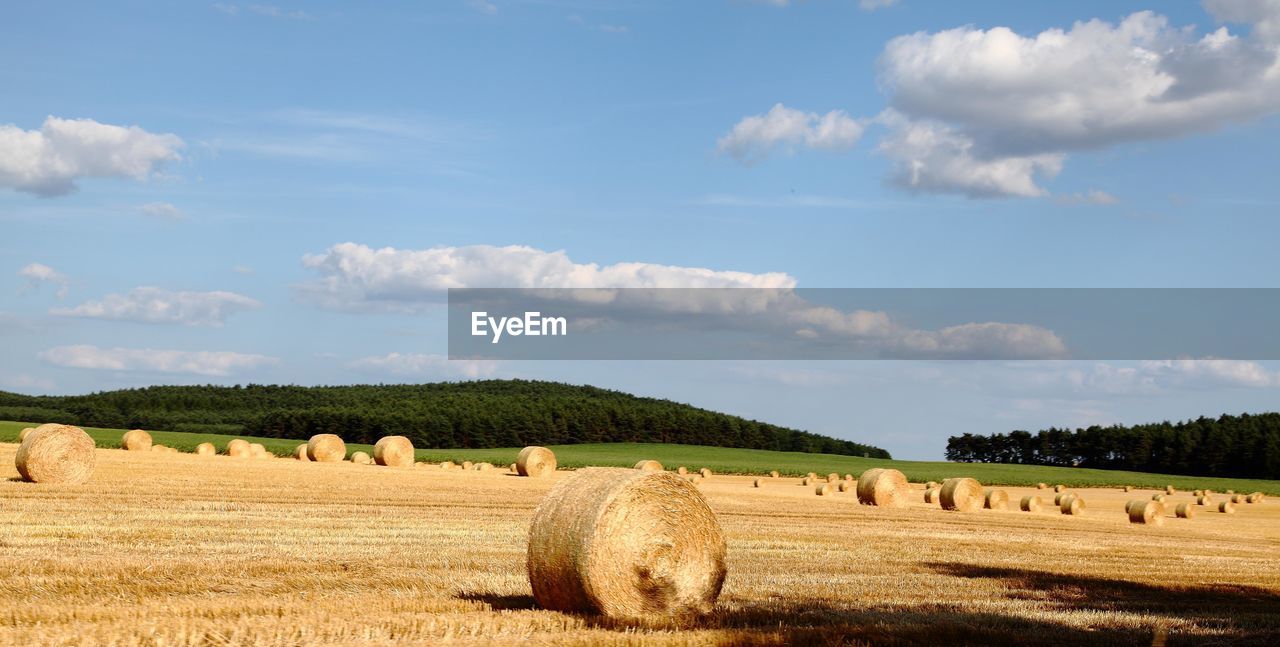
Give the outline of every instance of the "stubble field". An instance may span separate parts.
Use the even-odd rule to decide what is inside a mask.
[[[1079,489],[1089,506],[1081,517],[1016,511],[1016,501],[1034,489],[1008,488],[1013,510],[959,514],[925,504],[916,483],[909,509],[887,510],[858,505],[852,491],[821,498],[794,478],[771,479],[764,488],[752,489],[750,476],[713,476],[699,484],[729,538],[729,575],[715,614],[691,626],[640,625],[538,610],[525,571],[526,531],[538,499],[569,472],[542,479],[518,478],[499,468],[488,472],[245,459],[98,449],[98,468],[88,485],[40,486],[16,480],[13,443],[0,445],[0,645],[78,645],[567,644],[823,644],[904,643],[1153,644],[1275,644],[1280,635],[1280,503],[1245,504],[1232,516],[1202,509],[1192,520],[1168,518],[1163,527],[1132,526],[1121,509],[1126,499],[1151,497],[1152,490]],[[1194,499],[1182,491],[1170,503]]]

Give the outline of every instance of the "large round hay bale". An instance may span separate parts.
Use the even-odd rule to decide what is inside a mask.
[[[1027,512],[1036,512],[1040,511],[1042,504],[1040,497],[1035,495],[1027,495],[1022,498],[1020,504],[1020,510]]]
[[[1203,506],[1211,505],[1212,501],[1211,497],[1203,495],[1196,498],[1196,504]]]
[[[1241,504],[1245,502],[1245,496],[1241,494],[1233,494],[1230,498],[1230,502],[1234,504]]]
[[[1066,492],[1067,488],[1068,487],[1062,484],[1059,484],[1054,486],[1054,491],[1058,493]]]
[[[982,485],[975,479],[962,477],[944,480],[939,494],[940,503],[944,509],[963,512],[972,512],[982,508],[984,499]]]
[[[373,460],[379,465],[391,467],[411,467],[414,461],[414,448],[411,441],[406,436],[384,436],[375,443],[373,454]]]
[[[357,464],[367,465],[372,463],[372,460],[368,453],[363,451],[357,451],[351,454],[350,460],[352,463]]]
[[[778,478],[780,477],[780,473],[776,470],[772,470],[769,475],[772,478]]]
[[[830,495],[833,490],[833,486],[831,482],[825,481],[818,483],[815,489],[815,495],[822,496]]]
[[[153,444],[150,449],[150,451],[158,453],[165,453],[169,449],[166,445],[160,444]]]
[[[1083,498],[1074,494],[1067,494],[1060,503],[1060,510],[1063,515],[1077,515],[1083,512],[1085,505]]]
[[[865,505],[871,505],[896,508],[906,506],[908,502],[909,490],[909,484],[905,476],[899,470],[886,468],[875,468],[866,471],[860,476],[857,482],[857,494],[859,502]]]
[[[758,488],[762,487],[765,479],[757,478],[753,480],[753,487]]]
[[[934,481],[929,481],[924,484],[924,488],[926,491],[931,489],[935,489],[939,488],[939,484]]]
[[[1047,489],[1048,487],[1047,483],[1040,482],[1036,484],[1036,488],[1039,489]]]
[[[838,484],[838,492],[846,492],[851,489],[856,489],[856,482],[849,480],[841,480]]]
[[[209,442],[204,442],[197,445],[195,449],[195,454],[202,456],[209,456],[216,455],[217,451],[215,446]]]
[[[1130,522],[1135,524],[1150,525],[1163,525],[1163,518],[1162,511],[1159,504],[1155,501],[1143,500],[1134,500],[1127,503],[1126,509]]]
[[[713,475],[713,471],[708,468],[704,467],[699,470],[699,474],[700,474],[702,478],[709,478]]]
[[[521,476],[530,477],[540,477],[553,473],[557,467],[557,460],[551,449],[539,446],[528,446],[521,450],[517,457],[515,465],[517,473]]]
[[[675,474],[658,471],[586,468],[557,484],[543,499],[534,514],[528,541],[528,572],[534,598],[545,609],[567,612],[596,613],[615,618],[683,618],[710,613],[724,583],[726,545],[723,531],[697,488]]]
[[[802,477],[801,484],[803,486],[808,486],[815,480],[812,478],[807,476],[803,478]]]
[[[1230,501],[1224,501],[1219,504],[1218,508],[1219,512],[1229,514],[1235,513],[1235,508],[1234,504]]]
[[[932,504],[938,504],[939,496],[940,489],[936,487],[925,489],[923,498],[925,503]]]
[[[1192,504],[1188,503],[1179,503],[1176,508],[1175,511],[1177,517],[1189,519],[1194,516],[1195,510]]]
[[[1053,500],[1055,506],[1060,506],[1062,501],[1066,495],[1061,493],[1055,495]]]
[[[96,461],[95,444],[92,438],[78,427],[67,425],[42,426],[36,428],[22,441],[15,455],[15,465],[23,480],[38,483],[61,484],[78,484],[86,482],[92,474]]]
[[[265,448],[265,446],[259,443],[250,443],[250,456],[254,458],[262,458],[268,454]]]
[[[121,442],[121,448],[130,451],[149,451],[153,443],[151,435],[147,431],[140,429],[134,429],[124,433]]]
[[[487,462],[482,462],[474,465],[475,471],[489,471],[494,467],[491,463]]]
[[[826,481],[829,483],[837,483],[840,479],[840,474],[832,472],[834,473],[829,473],[826,477]]]
[[[313,462],[342,462],[346,457],[346,447],[344,441],[335,434],[318,434],[312,436],[308,442],[308,455]]]
[[[237,457],[247,457],[250,452],[250,443],[244,439],[236,438],[228,442],[226,453],[230,456]]]
[[[1176,493],[1176,491],[1175,487],[1171,485],[1167,485],[1165,488],[1165,493],[1168,495],[1172,495]]]
[[[474,469],[474,464],[470,461],[464,461],[459,465],[463,471],[470,471]]]
[[[637,462],[633,468],[637,470],[651,472],[664,470],[663,466],[659,461],[646,459]]]
[[[987,489],[984,494],[984,508],[995,510],[1003,510],[1007,509],[1008,501],[1009,497],[1006,491],[1001,489]]]
[[[1167,500],[1167,495],[1164,494],[1159,493],[1152,495],[1152,500],[1163,503]]]
[[[1259,493],[1252,493],[1246,496],[1246,502],[1250,504],[1261,503],[1262,499],[1262,495]]]
[[[308,453],[308,444],[303,443],[296,446],[293,455],[296,460],[306,462],[310,462],[311,460]]]
[[[453,470],[458,466],[454,462],[450,461],[443,461],[440,465],[441,470]]]

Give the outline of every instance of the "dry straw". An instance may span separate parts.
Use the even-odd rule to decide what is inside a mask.
[[[1059,484],[1054,486],[1054,491],[1058,493],[1066,492],[1067,488],[1068,487],[1062,484]]]
[[[311,437],[308,442],[308,455],[314,462],[342,462],[346,457],[346,447],[344,441],[335,434],[318,434]]]
[[[1060,510],[1063,515],[1077,515],[1083,512],[1085,506],[1085,502],[1081,497],[1074,494],[1068,494],[1062,500],[1060,504]]]
[[[824,496],[832,494],[833,487],[831,482],[822,482],[817,485],[815,489],[815,494],[819,496]]]
[[[295,447],[294,454],[295,459],[305,462],[310,462],[311,460],[308,451],[308,443],[302,443]]]
[[[760,488],[762,487],[764,483],[764,479],[759,478],[755,478],[753,482],[753,486],[756,488]]]
[[[682,476],[688,474],[688,471],[686,467],[682,465],[677,468],[677,474]]]
[[[1040,497],[1035,495],[1027,495],[1022,498],[1020,504],[1020,510],[1027,512],[1036,512],[1040,511],[1042,504]]]
[[[1163,511],[1159,503],[1154,501],[1142,500],[1129,501],[1126,505],[1126,509],[1130,522],[1134,524],[1151,525],[1163,525]]]
[[[1208,496],[1203,495],[1196,498],[1197,505],[1206,506],[1212,504],[1212,499]]]
[[[1056,494],[1054,497],[1054,506],[1060,506],[1062,501],[1066,496],[1063,494]]]
[[[1176,493],[1176,491],[1175,487],[1171,485],[1167,485],[1165,488],[1165,493],[1168,495],[1172,495]]]
[[[1241,494],[1233,494],[1230,498],[1230,502],[1234,504],[1240,504],[1245,502],[1245,496]]]
[[[350,456],[350,461],[355,464],[371,464],[372,460],[368,453],[361,451],[356,451]]]
[[[1250,504],[1258,503],[1262,503],[1264,499],[1264,495],[1259,492],[1249,494],[1246,498],[1246,502]]]
[[[929,481],[924,484],[925,490],[935,489],[939,487],[938,483],[934,481]]]
[[[806,476],[811,479],[816,479],[818,475],[814,472],[808,472]]]
[[[461,464],[461,469],[465,471],[469,471],[473,470],[474,464],[470,461],[463,461]]]
[[[699,474],[704,478],[710,478],[714,472],[708,468],[703,468],[699,469]]]
[[[663,471],[663,466],[659,461],[646,459],[647,460],[640,460],[635,464],[634,469],[648,472]]]
[[[1222,513],[1231,514],[1235,513],[1235,508],[1234,504],[1230,501],[1224,501],[1219,504],[1218,510]]]
[[[924,496],[924,501],[929,504],[934,504],[938,503],[939,488],[935,487],[925,489]]]
[[[1166,494],[1157,493],[1152,496],[1152,500],[1163,503],[1168,499]]]
[[[150,451],[160,453],[165,453],[169,449],[166,445],[160,444],[153,444],[150,449]]]
[[[209,442],[205,442],[197,445],[195,449],[195,454],[202,456],[209,456],[216,455],[217,451],[215,446]]]
[[[829,483],[835,483],[839,481],[841,477],[838,473],[829,473],[826,477],[826,481]]]
[[[121,448],[130,451],[149,451],[153,443],[151,435],[143,429],[134,429],[123,434],[121,442]]]
[[[780,474],[778,470],[772,470],[769,475],[772,478],[779,478]]]
[[[250,444],[248,441],[237,438],[228,442],[227,449],[227,455],[235,457],[247,457],[250,453]]]
[[[989,489],[985,491],[984,504],[984,508],[995,510],[1003,510],[1007,509],[1009,497],[1006,491],[1001,489]]]
[[[557,460],[552,450],[539,446],[529,446],[521,450],[516,459],[515,470],[520,476],[531,477],[540,477],[553,473],[557,467]]]
[[[843,480],[839,482],[838,487],[839,492],[845,492],[851,489],[856,489],[856,482],[849,480]]]
[[[509,470],[511,473],[518,474],[519,472],[517,463],[511,463],[509,466]]]
[[[487,471],[492,470],[494,466],[490,463],[486,462],[482,462],[475,465],[474,468],[478,471]]]
[[[34,428],[29,427],[21,430],[18,437],[18,441],[19,443],[23,442],[30,433],[34,432]]]
[[[557,611],[595,613],[614,618],[682,619],[710,613],[719,595],[726,575],[724,533],[698,489],[673,473],[589,467],[560,482],[544,498],[534,514],[528,541],[528,574],[534,598],[542,608]]]
[[[865,505],[873,505],[881,507],[903,507],[907,505],[909,493],[909,484],[905,476],[899,470],[884,468],[875,468],[862,473],[857,482],[857,494],[859,502]]]
[[[1202,496],[1203,496],[1203,490],[1198,489],[1193,492],[1193,496],[1197,497]]]
[[[1122,489],[1123,492],[1130,492],[1132,488],[1128,485],[1124,485]]]
[[[250,446],[250,457],[261,459],[271,457],[271,455],[266,451],[265,446],[259,443],[252,443]]]
[[[1194,516],[1195,510],[1192,504],[1188,503],[1179,503],[1176,507],[1175,511],[1178,518],[1184,518],[1189,519]]]
[[[807,477],[807,476],[803,478],[801,482],[802,486],[808,486],[812,483],[814,479],[811,477]]]
[[[947,510],[966,512],[972,512],[982,508],[984,499],[982,486],[975,478],[951,478],[943,481],[939,496],[942,507]]]
[[[414,460],[414,448],[411,442],[406,436],[384,436],[375,443],[373,454],[374,461],[379,465],[391,467],[412,467]]]
[[[853,474],[846,473],[843,478],[843,480],[848,481],[853,481],[854,479],[852,475]]]
[[[31,482],[57,484],[78,484],[86,482],[92,474],[96,462],[95,443],[81,428],[68,425],[43,425],[36,428],[22,441],[15,455],[15,466],[23,479]]]
[[[1047,489],[1048,487],[1049,486],[1045,483],[1041,482],[1036,484],[1036,488],[1039,489]]]
[[[451,470],[456,468],[458,466],[454,462],[450,461],[445,461],[440,464],[440,468],[444,470]]]

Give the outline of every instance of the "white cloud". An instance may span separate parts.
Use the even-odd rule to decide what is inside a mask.
[[[458,376],[474,379],[492,376],[499,367],[499,361],[478,359],[472,360],[449,360],[447,356],[431,354],[404,354],[393,352],[383,356],[366,357],[350,362],[347,367],[371,373],[384,373],[402,376]]]
[[[1066,194],[1055,196],[1054,200],[1060,204],[1069,205],[1080,205],[1084,204],[1099,205],[1113,205],[1120,202],[1119,198],[1105,191],[1094,189],[1090,189],[1082,193]]]
[[[1184,386],[1227,386],[1260,388],[1280,386],[1280,373],[1272,372],[1256,362],[1240,360],[1212,359],[1180,359],[1172,360],[1145,361],[1140,364],[1141,370],[1162,380]]]
[[[107,349],[89,345],[71,345],[52,348],[39,353],[39,358],[50,364],[63,367],[123,371],[143,371],[167,373],[180,373],[210,376],[227,376],[239,371],[256,368],[276,363],[278,359],[269,356],[220,351],[192,351],[114,348]]]
[[[0,125],[0,186],[47,197],[67,194],[76,190],[76,180],[87,177],[127,177],[140,180],[147,178],[159,163],[180,159],[181,139],[171,134],[153,134],[135,126],[127,127],[105,124],[89,119],[63,119],[49,116],[39,130],[24,130],[12,124]]]
[[[467,0],[466,4],[474,10],[487,15],[496,15],[499,11],[497,6],[486,0]]]
[[[246,296],[224,291],[199,292],[181,291],[171,291],[154,287],[138,287],[125,294],[110,294],[100,300],[87,302],[73,308],[55,309],[50,312],[55,315],[168,324],[200,325],[221,326],[229,315],[239,311],[255,309],[261,306],[259,302]]]
[[[63,274],[46,265],[39,263],[31,263],[20,269],[18,275],[27,280],[23,290],[37,290],[41,284],[47,283],[57,286],[55,294],[58,299],[64,298],[69,291],[69,279]]]
[[[187,214],[171,203],[161,202],[153,202],[139,206],[139,212],[147,216],[160,219],[176,221],[186,220]]]
[[[718,140],[717,147],[720,153],[730,155],[741,162],[750,164],[761,160],[780,147],[792,152],[801,147],[828,150],[843,150],[853,147],[862,135],[864,128],[863,124],[839,110],[834,110],[822,115],[790,108],[778,103],[765,114],[745,117],[734,126],[729,133]]]

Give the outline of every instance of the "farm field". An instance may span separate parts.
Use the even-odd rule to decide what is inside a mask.
[[[1243,504],[1234,516],[1203,511],[1192,520],[1170,518],[1160,527],[1130,525],[1121,507],[1130,498],[1149,498],[1154,490],[1079,489],[1089,505],[1081,516],[1011,511],[952,513],[924,503],[920,484],[913,484],[910,507],[896,511],[858,505],[852,491],[820,498],[794,478],[771,479],[758,490],[747,476],[715,475],[699,484],[728,537],[728,578],[714,614],[690,626],[641,625],[539,610],[532,599],[525,568],[526,531],[537,502],[567,471],[536,480],[505,473],[267,460],[99,449],[94,479],[81,486],[36,485],[17,480],[12,442],[0,444],[0,645],[90,645],[565,644],[598,645],[950,643],[1100,644],[1276,644],[1280,629],[1280,503]],[[974,474],[967,465],[951,465],[950,475]],[[1011,487],[1012,502],[1034,489]],[[1192,501],[1189,492],[1178,492],[1169,502]]]
[[[831,472],[858,474],[873,467],[890,467],[900,470],[912,481],[942,480],[962,473],[994,485],[1033,485],[1040,482],[1078,487],[1131,485],[1137,487],[1161,488],[1171,484],[1181,490],[1210,489],[1218,491],[1261,492],[1280,497],[1280,481],[1216,478],[1045,466],[888,460],[832,455],[669,444],[609,443],[608,444],[551,445],[561,467],[608,466],[631,466],[641,459],[654,459],[673,469],[682,464],[692,469],[707,467],[718,473],[735,474],[763,474],[775,469],[785,475],[798,476],[813,471],[824,474]],[[201,442],[212,442],[222,453],[228,441],[238,437],[263,444],[268,451],[280,456],[290,456],[301,440],[159,431],[149,431],[156,442],[190,452]],[[417,460],[433,462],[470,460],[504,466],[513,462],[521,447],[487,449],[418,449]],[[124,430],[85,428],[101,448],[117,448]],[[0,442],[16,442],[21,429],[38,423],[0,422]],[[372,453],[372,445],[347,443],[348,452],[362,451]]]

